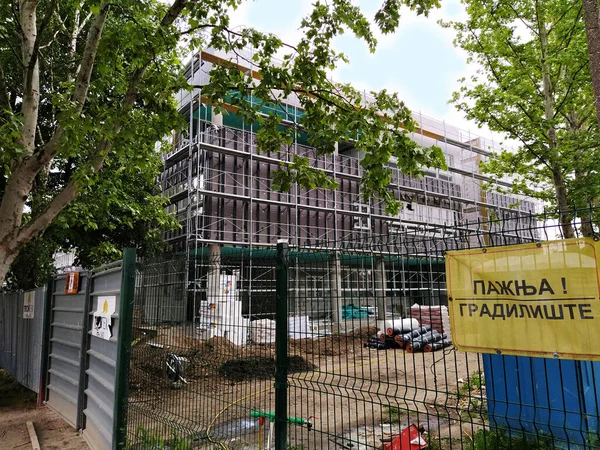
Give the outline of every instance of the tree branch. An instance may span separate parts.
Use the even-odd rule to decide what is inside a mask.
[[[511,2],[510,1],[501,3],[505,6],[509,7],[515,14],[516,18],[520,20],[525,26],[537,36],[539,35],[539,32],[537,31],[522,18],[520,13],[518,13]],[[492,15],[493,17],[493,12],[491,11],[490,11]]]
[[[492,62],[483,45],[474,31],[470,27],[469,30],[475,39],[484,55],[491,73],[501,89],[506,93],[507,89],[502,87],[501,81],[502,79],[497,72],[494,67]],[[531,115],[520,102],[517,102],[516,105],[526,116],[530,121],[535,122],[534,118]],[[548,136],[544,134],[544,138],[548,140]]]
[[[530,80],[535,90],[537,91],[538,95],[542,96],[542,92],[539,89],[536,83],[531,74],[531,70],[525,66],[521,60],[517,51],[514,47],[509,39],[506,39],[506,43],[512,52],[519,64],[524,70],[524,72]],[[492,10],[490,10],[490,14],[498,26],[502,26],[498,19],[494,14]],[[519,16],[511,5],[511,9],[518,15],[515,17],[519,18]],[[534,30],[534,33],[537,37],[540,34]],[[528,26],[529,29],[534,29]]]
[[[566,102],[569,97],[570,92],[574,84],[576,77],[582,69],[588,66],[589,61],[585,61],[575,72],[572,76],[566,91],[562,100],[558,104],[555,108],[555,113],[553,117],[556,117],[560,112],[562,115],[562,108]]]
[[[20,247],[47,228],[58,214],[77,196],[79,190],[73,178],[63,190],[59,192],[41,212],[17,232],[17,240]],[[123,102],[123,111],[115,122],[112,135],[117,136],[122,126],[122,119],[132,107],[135,101],[137,93],[137,88],[143,77],[147,68],[153,60],[149,59],[144,65],[135,70]],[[89,37],[85,52],[90,62],[87,66],[92,66],[104,21],[99,19],[103,10],[107,13],[107,8],[103,8],[95,20],[90,30],[90,36],[95,36],[91,39]],[[102,140],[92,157],[92,163],[91,167],[94,172],[98,172],[102,167],[106,158],[110,151],[115,138]],[[187,0],[177,0],[160,23],[162,27],[170,26],[179,15],[188,2]],[[84,68],[83,63],[77,79],[85,86],[86,72],[91,73],[91,67]],[[79,92],[81,96],[83,89],[87,95],[87,87],[82,87]],[[96,41],[95,48],[90,44],[90,40]],[[89,87],[89,75],[87,75],[87,84]],[[82,107],[85,95],[81,101]],[[55,133],[52,139],[57,138]]]
[[[576,26],[582,12],[582,7],[581,5],[573,22],[573,25],[567,35],[563,40],[567,42],[564,45],[564,49],[567,49],[575,33]],[[563,65],[559,64],[557,72],[557,84],[561,73],[563,69]],[[550,35],[551,31],[555,27],[550,27],[550,29],[547,34]],[[558,47],[562,46],[563,42],[562,41]]]
[[[42,232],[51,224],[53,220],[77,195],[78,189],[74,180],[71,180],[64,189],[57,194],[50,202],[35,218],[30,221],[23,227],[19,229],[16,235],[17,246],[25,245],[29,241],[38,234]]]
[[[73,102],[77,105],[72,114],[79,115],[83,109],[87,95],[95,62],[96,55],[101,38],[103,28],[108,16],[109,6],[105,4],[96,15],[88,33],[86,44],[78,73],[75,82],[75,89],[71,98]],[[36,157],[29,159],[28,168],[36,173],[42,167],[49,163],[54,157],[57,151],[58,144],[64,133],[64,127],[59,123],[54,133],[45,145],[41,146],[36,153]]]
[[[178,18],[183,10],[189,2],[189,0],[176,0],[167,12],[161,21],[161,26],[165,27],[172,25],[174,21]]]
[[[35,133],[39,112],[39,66],[36,62],[32,63],[32,57],[35,43],[37,36],[37,12],[38,0],[20,0],[19,11],[21,19],[21,26],[22,30],[21,41],[21,46],[22,58],[24,67],[23,80],[22,104],[21,109],[22,121],[19,140],[25,151],[26,156],[32,154],[35,147]]]
[[[25,202],[29,195],[35,178],[39,171],[50,163],[56,153],[58,144],[64,132],[64,128],[59,125],[48,142],[33,153],[38,114],[37,95],[37,85],[35,90],[25,91],[23,98],[23,112],[22,139],[24,147],[30,149],[32,153],[16,164],[7,182],[0,204],[0,210],[5,216],[0,218],[0,240],[4,239],[11,231],[21,226],[23,210]],[[109,10],[105,5],[97,16],[89,32],[87,42],[77,80],[75,91],[72,98],[77,104],[76,114],[80,114],[86,97],[96,53],[105,21]],[[24,58],[27,62],[33,46],[32,38],[35,31],[35,11],[25,8],[20,8],[23,19],[24,39]],[[33,84],[37,84],[36,76],[33,80]],[[31,38],[27,42],[25,36]]]
[[[14,46],[13,46],[9,36],[6,36],[5,34],[0,31],[0,37],[2,37],[5,42],[7,46],[11,51],[21,66],[25,65],[24,64],[21,56]],[[21,37],[17,35],[17,39]]]
[[[550,26],[548,30],[548,34],[550,34],[556,26],[567,14],[572,8],[572,4],[568,4],[567,9],[566,7],[564,11],[557,20]]]
[[[495,123],[503,130],[517,137],[528,151],[543,164],[554,174],[554,170],[551,165],[549,161],[548,161],[540,154],[536,151],[522,138],[509,126],[507,126],[500,121],[497,117],[492,114],[490,116]]]
[[[57,4],[57,0],[52,0],[50,4],[47,9],[46,13],[37,31],[36,39],[35,39],[32,50],[31,55],[27,63],[27,67],[26,88],[29,87],[33,77],[32,72],[34,69],[34,67],[37,63],[41,41],[42,36],[45,30],[49,24]]]

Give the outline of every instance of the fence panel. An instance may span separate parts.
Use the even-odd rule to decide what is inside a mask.
[[[138,273],[135,298],[127,429],[130,448],[222,448],[365,449],[370,448],[495,449],[600,449],[598,435],[600,378],[597,363],[518,357],[491,356],[457,351],[452,345],[444,258],[448,250],[512,245],[560,235],[555,224],[512,215],[495,221],[454,227],[426,227],[378,236],[366,233],[355,240],[308,248],[290,248],[284,260],[275,248],[238,248],[211,245],[190,250],[188,255],[173,255],[143,262]]]
[[[290,374],[288,394],[289,416],[288,442],[290,446],[307,449],[344,448],[378,448],[400,434],[403,429],[414,423],[415,434],[410,440],[418,437],[418,427],[428,432],[421,437],[432,448],[469,448],[468,436],[485,427],[485,395],[481,389],[483,366],[479,355],[459,353],[452,350],[446,301],[443,254],[451,243],[435,237],[407,233],[394,240],[394,235],[385,241],[362,241],[362,251],[348,244],[335,251],[306,248],[290,253],[290,271],[307,275],[298,277],[290,290],[289,308],[296,330],[290,330],[289,355],[304,359],[311,372]],[[402,335],[426,325],[439,342],[430,346],[428,340],[401,341]],[[327,280],[322,290],[312,289],[310,285],[316,276]],[[326,309],[326,327],[318,324]]]
[[[127,410],[128,442],[132,448],[175,448],[184,442],[197,448],[233,448],[253,439],[259,426],[258,421],[253,415],[263,411],[274,411],[274,401],[272,375],[274,370],[274,331],[275,269],[274,250],[267,255],[260,252],[251,259],[245,251],[211,253],[204,248],[188,263],[187,255],[176,255],[142,261],[137,275],[129,384],[130,392]],[[249,343],[247,309],[255,311],[263,326],[254,333],[257,341]],[[185,313],[172,314],[168,311],[181,311],[182,304],[188,304]],[[257,277],[251,279],[249,263]],[[256,290],[250,289],[253,282]]]
[[[93,270],[91,274],[91,287],[89,295],[89,308],[87,312],[87,340],[86,345],[85,382],[83,412],[83,434],[92,449],[103,450],[112,449],[115,444],[116,435],[114,430],[115,412],[115,397],[119,331],[119,310],[121,297],[122,269],[122,262],[120,261]]]
[[[0,365],[11,374],[16,374],[16,364],[18,333],[18,325],[17,325],[19,313],[19,301],[22,297],[22,293],[14,292],[1,294],[0,317],[2,327],[0,329],[2,338],[0,342]]]
[[[81,428],[81,404],[82,400],[80,394],[81,372],[85,334],[86,295],[89,279],[85,273],[81,273],[79,279],[79,291],[75,294],[66,294],[66,275],[55,276],[54,289],[51,301],[50,328],[46,403],[75,428]]]
[[[26,293],[20,292],[4,293],[0,294],[0,366],[16,378],[19,383],[39,394],[42,377],[42,356],[44,321],[46,300],[46,286],[27,293],[33,295],[33,318],[24,318],[24,303]]]

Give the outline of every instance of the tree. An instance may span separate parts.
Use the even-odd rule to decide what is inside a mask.
[[[53,263],[53,255],[58,251],[75,252],[75,265],[90,268],[119,259],[124,247],[137,247],[139,256],[149,255],[163,250],[165,246],[161,231],[176,228],[176,220],[164,210],[165,199],[159,195],[156,178],[160,171],[161,160],[157,153],[148,153],[154,161],[144,165],[144,172],[133,166],[121,166],[116,170],[110,159],[102,171],[102,177],[89,189],[82,190],[80,194],[43,233],[24,246],[12,264],[6,279],[8,290],[30,289],[43,285],[56,270]],[[69,167],[62,166],[61,170],[50,173],[45,189],[31,196],[48,195],[64,186],[69,177]],[[36,201],[28,202],[30,209]]]
[[[582,207],[596,201],[600,193],[600,180],[594,168],[600,161],[600,143],[594,113],[582,10],[563,0],[508,0],[501,2],[485,2],[478,0],[468,0],[466,4],[468,15],[467,21],[444,24],[457,30],[456,44],[468,53],[470,62],[477,62],[481,67],[454,95],[453,102],[472,119],[521,142],[517,152],[503,151],[484,166],[485,170],[499,177],[509,174],[515,177],[512,191],[539,198],[552,204],[561,211],[559,219],[565,237],[574,237],[572,218],[568,211],[575,205]]]
[[[582,0],[584,14],[589,56],[591,77],[594,91],[594,100],[596,108],[596,112],[598,123],[600,129],[600,4],[598,0]]]
[[[346,58],[332,49],[332,39],[347,30],[366,42],[373,52],[376,46],[371,23],[349,0],[317,1],[311,14],[301,22],[304,35],[296,47],[286,46],[274,36],[247,29],[235,33],[229,29],[229,10],[238,6],[243,0],[174,0],[169,4],[156,0],[64,0],[10,0],[0,5],[0,111],[0,141],[5,178],[0,206],[0,281],[4,279],[9,267],[24,246],[45,230],[80,193],[95,189],[109,160],[115,169],[133,164],[143,171],[145,156],[154,150],[154,144],[180,126],[173,94],[186,86],[180,65],[184,49],[208,46],[234,53],[247,45],[256,49],[254,60],[261,78],[254,84],[232,64],[215,67],[205,92],[218,110],[233,89],[240,91],[235,101],[244,120],[264,122],[259,137],[259,148],[268,149],[290,141],[290,134],[277,127],[278,116],[260,117],[257,105],[248,103],[245,95],[251,88],[253,97],[263,103],[277,103],[284,95],[299,94],[306,114],[299,125],[310,134],[312,142],[322,153],[332,153],[336,141],[351,139],[365,153],[363,195],[383,197],[392,212],[399,205],[386,188],[392,174],[384,166],[392,155],[397,156],[401,168],[408,174],[420,174],[420,166],[445,166],[440,148],[419,148],[406,135],[415,126],[408,110],[396,95],[381,91],[368,102],[351,86],[332,83],[326,74]],[[374,18],[375,26],[385,33],[393,32],[398,24],[403,4],[423,15],[438,4],[437,0],[384,0]],[[332,185],[325,177],[298,159],[282,170],[277,181],[283,189],[291,183]],[[48,174],[59,169],[66,160],[74,165],[67,182],[27,213],[26,205],[37,185],[45,185]],[[273,64],[274,53],[288,49],[281,65]]]

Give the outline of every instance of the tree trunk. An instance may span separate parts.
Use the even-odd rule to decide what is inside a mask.
[[[24,89],[23,93],[22,108],[22,123],[20,131],[20,135],[21,143],[28,154],[32,153],[35,147],[35,135],[38,118],[39,94],[39,69],[38,58],[34,56],[34,51],[37,34],[37,22],[36,18],[37,6],[38,1],[33,1],[21,0],[19,8],[22,33],[22,42],[21,46],[22,52]]]
[[[548,135],[548,145],[550,150],[557,150],[557,141],[556,130],[551,121],[553,121],[555,112],[554,93],[550,71],[548,64],[548,32],[546,28],[546,21],[545,14],[540,4],[536,1],[536,6],[538,18],[539,33],[541,56],[541,63],[545,112],[545,119],[549,122]],[[553,161],[551,165],[552,167],[555,196],[559,212],[560,224],[564,238],[570,238],[574,237],[574,230],[571,219],[564,176],[560,165]]]
[[[577,211],[577,215],[580,219],[581,223],[580,227],[581,233],[584,237],[590,237],[594,236],[593,223],[593,215],[592,206],[595,202],[593,198],[590,198],[590,196],[586,196],[584,200],[586,201],[585,209],[579,210]],[[580,181],[584,181],[588,175],[588,170],[578,167],[574,171],[575,179]]]
[[[591,77],[593,86],[595,103],[596,110],[599,129],[600,129],[600,11],[599,0],[582,0],[584,15],[590,65]]]
[[[553,168],[553,177],[555,192],[555,196],[559,213],[559,221],[564,238],[571,238],[575,237],[575,234],[571,216],[572,216],[568,203],[564,177],[563,176],[559,168]]]
[[[8,245],[0,245],[0,287],[1,287],[12,264],[18,255],[18,251],[12,248]]]

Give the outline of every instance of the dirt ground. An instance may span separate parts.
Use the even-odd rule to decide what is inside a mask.
[[[401,350],[377,350],[365,348],[364,343],[373,330],[365,329],[346,335],[291,341],[289,354],[299,356],[316,368],[312,371],[289,374],[288,407],[289,416],[310,419],[313,424],[311,431],[305,426],[290,427],[289,442],[303,449],[349,448],[356,450],[379,447],[383,439],[412,423],[422,426],[430,438],[437,440],[438,448],[463,448],[462,441],[485,423],[485,394],[464,390],[464,382],[473,374],[483,370],[478,354],[458,353],[450,349],[429,353],[408,353]],[[129,421],[131,427],[142,426],[147,436],[168,435],[177,428],[186,439],[194,440],[194,447],[211,449],[221,440],[231,449],[258,449],[258,421],[250,416],[253,411],[274,411],[274,379],[253,379],[236,382],[223,376],[218,370],[226,362],[243,358],[261,356],[269,358],[274,355],[274,345],[247,345],[237,347],[221,337],[202,342],[180,329],[161,329],[132,353],[132,391]],[[186,381],[176,384],[166,381],[164,361],[169,352],[184,355],[187,360]],[[130,429],[131,437],[136,429]]]
[[[31,443],[26,423],[30,420],[33,424],[42,450],[76,450],[89,448],[82,437],[69,425],[50,409],[46,407],[36,407],[36,394],[22,387],[11,377],[0,368],[0,450],[25,449],[31,449]]]

